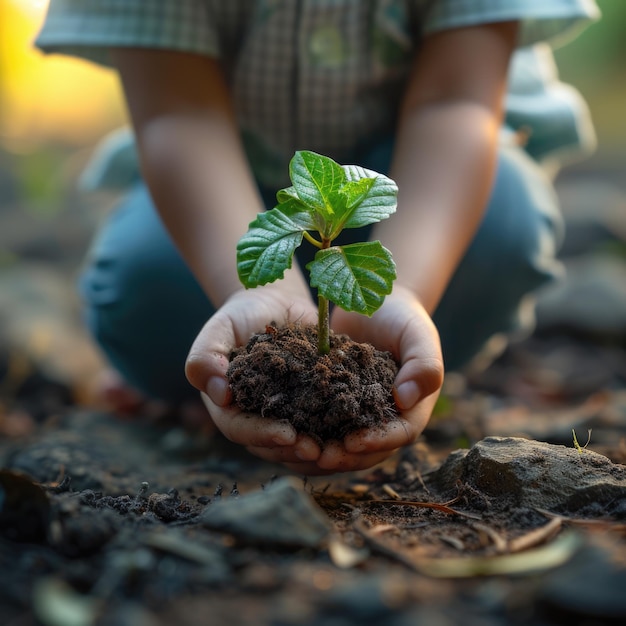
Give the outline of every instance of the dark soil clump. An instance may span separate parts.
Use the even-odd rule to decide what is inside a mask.
[[[317,349],[317,328],[313,326],[293,325],[281,328],[266,326],[266,332],[255,334],[247,344],[232,353],[228,374],[234,401],[241,409],[279,420],[288,420],[298,432],[312,436],[321,441],[341,439],[346,435],[359,429],[376,427],[398,418],[392,394],[392,387],[398,368],[391,354],[377,350],[369,344],[357,343],[345,335],[331,335],[331,352],[327,355],[319,355]]]

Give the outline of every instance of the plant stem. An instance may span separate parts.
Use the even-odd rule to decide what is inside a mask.
[[[304,238],[316,247],[318,248],[322,248],[323,244],[323,243],[317,240],[308,233],[308,231],[304,231],[303,234]]]
[[[329,303],[328,299],[318,294],[318,354],[323,355],[330,353],[330,331],[329,308]],[[322,235],[321,248],[326,249],[330,247],[332,240]]]
[[[318,353],[322,355],[330,353],[330,341],[329,318],[329,301],[321,295],[318,295]]]

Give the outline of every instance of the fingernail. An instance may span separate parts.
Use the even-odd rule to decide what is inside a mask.
[[[314,461],[318,459],[321,452],[318,445],[306,437],[299,436],[297,440],[296,446],[294,449],[294,455],[299,459],[303,461]]]
[[[403,410],[407,410],[413,407],[419,399],[419,388],[415,382],[410,380],[399,385],[394,391],[394,395],[396,403],[399,409]]]
[[[287,437],[283,435],[276,435],[271,438],[272,442],[278,446],[284,446],[291,445],[292,443],[292,439]]]
[[[219,406],[225,406],[228,402],[228,393],[229,395],[228,383],[226,379],[218,376],[209,377],[207,384],[207,393],[214,403]]]
[[[286,428],[282,428],[279,430],[275,431],[271,438],[274,443],[279,446],[290,446],[295,444],[296,438],[296,434],[294,430],[290,427]]]

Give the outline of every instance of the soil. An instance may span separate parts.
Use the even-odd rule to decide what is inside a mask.
[[[626,500],[621,483],[626,472],[626,403],[623,359],[615,359],[615,347],[575,341],[568,337],[534,337],[510,348],[490,369],[464,377],[449,375],[441,404],[421,440],[372,470],[309,480],[289,475],[284,468],[260,461],[220,437],[182,430],[175,414],[158,420],[146,416],[125,420],[67,401],[54,382],[32,372],[22,381],[5,369],[0,445],[0,622],[4,626],[197,626],[201,624],[308,625],[318,626],[435,624],[535,625],[623,623],[626,579]],[[484,453],[484,449],[537,438],[551,443],[545,457],[540,446],[527,455],[515,455],[506,464]],[[533,503],[533,490],[543,490],[552,498],[568,493],[566,504]],[[589,485],[600,470],[608,482],[596,496],[590,496]],[[593,428],[590,444],[580,453],[573,446],[572,427],[584,446],[586,429]],[[562,455],[578,469],[575,475],[551,468]],[[558,354],[559,377],[549,368]],[[583,392],[576,379],[589,382]]]
[[[348,336],[331,334],[329,355],[319,355],[317,346],[318,328],[308,325],[292,325],[284,327],[267,326],[265,332],[255,334],[246,345],[232,353],[228,376],[235,402],[241,409],[279,420],[288,420],[298,432],[312,436],[321,442],[344,437],[349,433],[365,428],[374,428],[398,418],[392,393],[392,388],[398,367],[391,354],[377,350],[372,345],[354,342]]]

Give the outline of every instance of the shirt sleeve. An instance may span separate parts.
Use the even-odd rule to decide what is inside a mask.
[[[104,65],[110,65],[108,50],[113,47],[138,47],[164,49],[201,54],[214,57],[219,55],[219,44],[216,31],[209,18],[207,3],[202,0],[50,0],[47,16],[34,44],[45,53],[62,53],[80,57]]]
[[[595,0],[437,0],[431,10],[424,28],[424,33],[432,33],[449,29],[493,22],[520,20],[520,33],[518,43],[520,47],[540,42],[548,42],[554,47],[564,44],[592,22],[600,19],[600,12]]]

